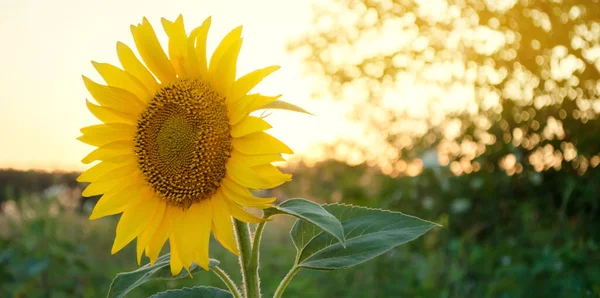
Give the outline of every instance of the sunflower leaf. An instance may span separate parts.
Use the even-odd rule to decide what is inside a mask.
[[[291,199],[281,203],[278,207],[270,208],[264,210],[264,217],[267,218],[273,215],[280,214],[287,214],[298,218],[320,228],[320,230],[326,232],[339,241],[340,245],[344,247],[345,243],[344,232],[340,221],[321,206],[311,201],[303,199]]]
[[[342,204],[334,204],[330,205],[323,205],[324,209],[337,218],[342,224],[346,241],[345,248],[328,233],[323,232],[321,228],[305,221],[297,220],[290,232],[293,241],[297,249],[296,265],[302,268],[325,270],[332,270],[348,268],[370,260],[400,245],[415,239],[425,233],[437,224],[397,212]]]
[[[157,259],[154,265],[147,264],[134,271],[119,273],[113,280],[108,291],[107,298],[121,298],[123,297],[132,290],[144,283],[153,280],[171,280],[189,277],[188,272],[184,270],[178,276],[172,276],[170,269],[170,254],[165,254]],[[194,275],[205,270],[193,263],[190,269],[190,273]],[[210,259],[209,267],[211,268],[218,265],[219,261],[214,259]]]
[[[229,292],[218,288],[206,286],[197,286],[190,288],[188,287],[180,289],[164,291],[151,296],[151,298],[208,298],[231,298],[234,296]]]
[[[300,107],[290,103],[281,100],[277,100],[272,102],[261,107],[259,110],[276,109],[286,110],[290,111],[303,113],[311,115],[315,115],[311,113]]]

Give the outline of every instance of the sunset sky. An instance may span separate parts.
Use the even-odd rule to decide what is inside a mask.
[[[132,1],[113,0],[95,1],[60,0],[52,1],[27,0],[15,1],[0,0],[0,34],[3,38],[0,60],[0,168],[81,170],[85,168],[79,161],[92,148],[75,140],[81,127],[98,123],[85,108],[85,99],[90,98],[81,80],[82,74],[101,82],[90,62],[92,60],[117,64],[116,41],[122,41],[133,47],[129,25],[140,22],[145,15],[153,25],[162,43],[167,40],[159,20],[163,17],[173,20],[182,12],[188,31],[199,25],[205,18],[212,15],[213,19],[209,39],[209,53],[226,32],[239,25],[244,25],[244,41],[238,67],[238,76],[254,69],[278,63],[283,67],[255,89],[270,95],[283,94],[282,99],[303,106],[317,117],[285,112],[274,112],[268,119],[274,128],[270,132],[290,145],[299,155],[309,154],[316,144],[329,141],[352,132],[343,116],[344,110],[340,104],[310,100],[310,81],[303,77],[300,59],[285,52],[285,44],[311,27],[311,1],[285,1],[271,0],[237,1],[232,0],[214,1],[205,0],[183,1],[136,0]]]

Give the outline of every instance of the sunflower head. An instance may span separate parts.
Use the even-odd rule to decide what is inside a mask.
[[[266,208],[276,199],[254,197],[249,190],[273,188],[291,179],[290,175],[281,173],[271,162],[283,161],[281,154],[293,153],[288,147],[264,131],[271,127],[263,118],[250,115],[253,111],[276,104],[277,97],[248,92],[263,79],[279,67],[273,66],[259,69],[236,79],[236,64],[242,41],[242,27],[235,28],[225,36],[207,60],[206,41],[211,19],[206,19],[203,24],[187,33],[181,15],[174,22],[163,19],[162,25],[169,39],[167,55],[160,45],[153,28],[145,18],[141,24],[130,27],[140,60],[131,48],[119,42],[116,49],[121,66],[92,62],[106,84],[99,84],[84,76],[84,84],[97,103],[87,102],[87,108],[103,123],[83,128],[79,140],[96,148],[81,161],[87,163],[98,162],[80,176],[77,180],[90,183],[83,192],[84,196],[102,195],[91,215],[91,219],[122,213],[117,228],[112,252],[115,253],[136,238],[138,264],[144,252],[154,264],[166,240],[170,241],[172,274],[177,274],[194,262],[208,270],[208,244],[211,232],[223,246],[238,255],[232,227],[232,217],[245,222],[258,222],[262,220],[247,212],[243,207]]]
[[[197,78],[189,78],[176,81],[161,89],[151,100],[147,109],[143,112],[138,121],[134,144],[139,166],[154,191],[172,205],[181,205],[188,208],[191,204],[211,197],[215,194],[226,173],[226,164],[232,152],[231,134],[227,116],[227,109],[224,98],[209,84]]]

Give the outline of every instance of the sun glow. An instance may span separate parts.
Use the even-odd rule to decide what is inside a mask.
[[[171,1],[166,7],[164,1],[124,1],[81,2],[73,0],[62,0],[50,2],[27,0],[14,2],[0,2],[1,35],[5,46],[1,49],[0,65],[12,71],[0,73],[0,79],[3,83],[0,89],[0,167],[73,170],[84,170],[79,158],[92,148],[75,140],[79,133],[77,128],[98,123],[86,110],[84,98],[90,98],[80,81],[80,73],[95,73],[89,62],[90,57],[113,64],[119,63],[114,49],[116,39],[128,44],[133,42],[126,28],[145,14],[153,22],[159,22],[162,16],[173,18],[185,11],[188,22],[202,20],[211,14],[215,20],[208,37],[207,52],[214,50],[220,37],[224,35],[232,23],[244,24],[244,45],[239,58],[238,74],[243,74],[267,64],[275,64],[283,66],[275,75],[263,81],[256,91],[268,94],[282,93],[281,99],[301,106],[319,116],[296,115],[290,112],[272,112],[267,118],[274,128],[268,131],[288,144],[299,156],[309,152],[316,143],[330,141],[340,136],[348,125],[338,103],[310,101],[310,82],[304,78],[301,61],[286,52],[286,42],[311,27],[311,7],[309,1],[279,1],[275,0],[245,1]],[[158,36],[164,47],[167,41],[164,36]],[[99,76],[90,78],[99,82]],[[311,121],[305,121],[307,117],[312,117]]]

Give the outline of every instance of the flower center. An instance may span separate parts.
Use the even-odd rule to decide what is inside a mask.
[[[230,129],[227,116],[227,109],[223,98],[207,83],[198,78],[178,80],[164,87],[153,97],[145,111],[141,115],[137,124],[137,131],[134,141],[138,162],[146,180],[158,195],[173,205],[188,207],[193,203],[209,198],[215,193],[226,172],[226,163],[232,151]]]

